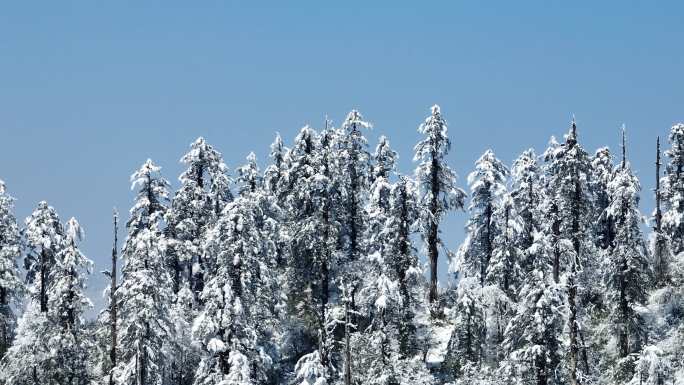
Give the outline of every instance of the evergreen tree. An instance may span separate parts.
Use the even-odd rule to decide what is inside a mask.
[[[27,272],[27,280],[30,285],[30,294],[38,300],[40,312],[46,313],[48,309],[49,288],[52,283],[52,273],[55,263],[55,258],[64,246],[65,238],[64,229],[55,210],[42,200],[29,218],[26,219],[26,227],[23,234],[26,239],[26,255],[24,261],[24,266]]]
[[[670,277],[670,262],[672,258],[671,251],[668,238],[663,231],[662,222],[663,217],[661,208],[662,198],[662,192],[660,186],[660,181],[661,177],[660,170],[661,163],[660,154],[660,139],[658,136],[657,140],[656,163],[655,161],[656,170],[656,179],[655,198],[656,206],[653,218],[654,225],[650,240],[650,253],[652,257],[653,275],[654,283],[657,288],[661,288],[669,284]]]
[[[460,377],[467,373],[470,367],[479,367],[483,360],[486,335],[485,322],[486,317],[481,283],[477,277],[467,277],[460,280],[456,293],[456,300],[453,310],[455,316],[453,330],[448,345],[443,366],[448,376]]]
[[[456,176],[446,163],[446,157],[450,151],[451,143],[447,135],[447,124],[441,114],[440,107],[436,105],[431,108],[431,114],[417,130],[426,137],[414,147],[415,154],[413,159],[420,162],[416,170],[416,178],[422,191],[420,201],[421,206],[420,230],[427,252],[430,265],[430,277],[429,302],[434,303],[437,299],[437,267],[440,241],[439,234],[439,224],[446,213],[453,209],[460,209],[464,208],[465,192],[455,186]]]
[[[123,262],[121,283],[116,292],[116,297],[120,313],[120,332],[119,345],[120,359],[115,372],[118,384],[133,384],[140,385],[161,383],[166,362],[165,346],[173,337],[172,323],[170,311],[173,300],[172,281],[164,262],[165,241],[160,227],[166,208],[164,204],[168,199],[168,182],[160,176],[160,168],[149,159],[131,177],[132,187],[138,189],[134,206],[130,210],[131,217],[127,223],[128,236],[122,251]]]
[[[508,356],[502,364],[505,373],[509,369],[514,372],[517,383],[543,385],[564,383],[559,366],[562,355],[562,336],[564,320],[564,299],[562,286],[554,281],[552,273],[552,260],[553,250],[552,237],[536,231],[532,245],[529,250],[532,263],[531,270],[526,276],[519,296],[520,300],[515,314],[506,327],[503,345]]]
[[[493,217],[501,197],[506,191],[506,181],[508,174],[508,170],[501,161],[497,159],[491,150],[487,150],[475,163],[475,170],[468,177],[471,193],[471,202],[468,208],[470,215],[467,226],[467,235],[466,239],[459,249],[453,270],[463,273],[465,276],[478,277],[483,287],[487,276],[487,270],[494,251],[494,240],[499,234]]]
[[[0,372],[6,384],[17,385],[54,382],[54,374],[61,369],[56,367],[55,354],[50,337],[56,329],[53,323],[55,310],[49,308],[54,302],[52,288],[54,284],[55,273],[58,256],[65,247],[66,235],[56,211],[43,200],[26,220],[26,227],[24,231],[26,254],[24,262],[27,273],[28,291],[31,296],[25,311],[18,322],[15,340],[6,355]]]
[[[610,223],[614,224],[615,239],[611,244],[605,269],[607,293],[609,308],[609,324],[614,333],[616,340],[618,361],[612,373],[613,381],[620,383],[631,380],[635,363],[629,355],[637,352],[641,349],[645,336],[643,322],[637,308],[645,303],[648,284],[648,273],[647,250],[641,230],[641,214],[638,207],[639,201],[640,183],[632,172],[624,154],[625,148],[623,127],[623,157],[621,165],[608,185],[608,192],[610,203],[605,210]]]
[[[593,200],[593,205],[595,209],[595,216],[594,229],[597,246],[607,250],[613,242],[615,235],[613,232],[614,225],[610,223],[611,217],[602,215],[610,204],[610,199],[608,191],[608,185],[613,177],[613,164],[612,155],[610,151],[606,146],[597,150],[591,161],[591,183],[589,186]]]
[[[671,148],[665,151],[665,156],[669,158],[665,170],[665,176],[661,179],[662,187],[662,195],[664,206],[664,211],[662,220],[663,230],[670,240],[671,249],[674,255],[684,251],[684,208],[684,124],[679,123],[673,126],[670,131],[668,138]]]
[[[511,170],[511,190],[510,194],[515,205],[515,209],[519,214],[522,226],[521,230],[516,241],[517,246],[527,255],[521,263],[523,272],[528,273],[532,270],[532,262],[527,251],[532,245],[534,241],[534,233],[541,228],[542,214],[540,207],[543,197],[543,188],[541,171],[537,161],[537,157],[533,149],[528,149],[519,156],[513,163]]]
[[[589,194],[590,170],[590,161],[586,152],[578,142],[574,118],[565,142],[559,145],[552,145],[545,153],[546,160],[549,164],[547,170],[549,174],[548,186],[552,203],[552,216],[557,217],[557,229],[558,239],[553,242],[557,244],[572,244],[572,253],[566,266],[561,265],[560,257],[562,253],[554,252],[554,277],[558,277],[560,272],[565,272],[567,281],[568,335],[569,352],[566,367],[568,374],[568,382],[572,385],[578,385],[581,376],[590,374],[588,354],[582,326],[584,318],[584,307],[592,298],[593,288],[600,292],[600,288],[594,288],[593,284],[598,281],[598,264],[594,250],[594,243],[590,231],[593,205]],[[583,367],[580,372],[580,363]]]
[[[341,203],[338,209],[337,216],[341,223],[340,235],[342,239],[342,248],[346,254],[346,259],[343,264],[356,261],[365,252],[364,237],[364,232],[367,225],[364,208],[367,190],[370,184],[370,155],[367,149],[367,140],[362,133],[361,129],[369,129],[373,126],[364,120],[361,114],[353,109],[347,116],[340,129],[337,139],[340,151],[337,160],[340,172],[338,176],[340,185],[339,187]],[[355,294],[351,293],[352,308]]]
[[[520,238],[520,234],[522,229],[522,225],[513,201],[509,194],[504,194],[493,215],[494,226],[497,230],[492,243],[491,259],[487,266],[486,276],[485,281],[489,284],[495,284],[511,298],[515,299],[520,288],[523,275],[521,264],[523,257],[523,252],[519,247],[516,241]]]
[[[217,272],[207,283],[202,294],[202,299],[205,305],[203,310],[194,322],[193,334],[201,345],[202,357],[195,376],[195,384],[241,384],[264,383],[272,360],[258,343],[257,321],[254,316],[258,302],[259,293],[264,287],[262,279],[268,267],[261,263],[261,251],[264,241],[256,225],[253,206],[248,198],[243,196],[228,205],[214,228],[210,232],[207,245],[208,251],[217,256]]]
[[[85,293],[86,285],[85,274],[90,272],[92,263],[78,248],[77,243],[84,235],[79,223],[72,217],[67,223],[65,247],[56,256],[56,263],[50,288],[49,307],[49,323],[48,334],[41,337],[48,340],[51,357],[49,364],[52,368],[49,378],[56,384],[63,384],[84,385],[90,383],[89,372],[87,366],[90,340],[84,328],[83,312],[92,305]]]
[[[17,261],[20,255],[20,234],[13,211],[14,207],[14,199],[6,191],[4,182],[0,179],[0,360],[12,343],[16,321],[12,305],[18,303],[22,295],[23,285],[19,272]]]

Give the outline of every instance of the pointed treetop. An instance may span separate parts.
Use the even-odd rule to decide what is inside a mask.
[[[573,114],[572,113],[571,127],[569,135],[568,133],[567,141],[572,143],[572,144],[576,143],[577,139],[577,131],[575,115]]]
[[[363,120],[363,117],[357,109],[352,109],[347,116],[343,124],[344,128],[350,131],[357,130],[360,128],[372,129],[372,124]]]
[[[67,223],[67,239],[70,244],[74,244],[79,241],[83,239],[84,232],[77,220],[72,216]]]
[[[433,115],[439,115],[441,113],[440,106],[436,104],[431,107],[432,116]]]

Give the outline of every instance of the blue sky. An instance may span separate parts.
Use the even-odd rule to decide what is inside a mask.
[[[263,162],[276,130],[289,142],[303,124],[321,126],[326,113],[338,124],[349,109],[358,108],[375,127],[368,135],[373,146],[378,135],[386,134],[400,155],[400,171],[412,172],[412,147],[420,137],[416,129],[434,103],[440,104],[449,124],[453,147],[449,160],[463,186],[474,161],[490,146],[507,163],[529,146],[541,153],[551,135],[563,136],[573,112],[577,117],[581,142],[591,151],[603,144],[618,149],[620,124],[627,124],[629,158],[643,181],[643,212],[651,213],[655,135],[665,135],[673,123],[684,120],[684,30],[681,26],[684,3],[676,1],[573,1],[319,2],[128,1],[106,2],[21,2],[0,3],[0,176],[17,199],[16,215],[23,220],[43,198],[56,208],[64,220],[75,215],[87,232],[82,248],[96,263],[96,271],[107,268],[111,237],[111,210],[114,205],[125,214],[133,201],[127,177],[149,156],[163,167],[164,174],[177,188],[178,160],[195,138],[201,135],[221,151],[233,170],[252,149]],[[464,215],[451,215],[446,222],[444,238],[452,249],[463,239]],[[99,304],[103,280],[97,274],[91,278],[91,297]]]

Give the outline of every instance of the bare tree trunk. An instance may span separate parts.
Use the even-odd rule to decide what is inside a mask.
[[[434,303],[437,299],[438,294],[437,289],[437,273],[438,251],[438,226],[437,222],[438,214],[438,198],[440,190],[439,187],[439,164],[435,155],[433,155],[432,160],[431,191],[432,195],[430,203],[430,215],[431,215],[428,234],[428,251],[430,263],[430,272],[429,303]]]
[[[116,366],[117,362],[117,352],[116,348],[117,344],[117,302],[115,293],[117,288],[117,260],[118,220],[118,213],[115,208],[113,216],[114,237],[112,251],[112,263],[110,275],[111,282],[110,293],[110,331],[111,343],[109,356],[111,365],[109,383],[110,385],[114,385],[113,370]]]
[[[344,378],[344,385],[352,385],[351,364],[350,336],[350,318],[349,316],[350,312],[349,305],[349,301],[345,299],[345,355]]]

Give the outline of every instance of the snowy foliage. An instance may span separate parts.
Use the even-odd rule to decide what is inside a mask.
[[[63,224],[52,207],[41,201],[20,230],[13,213],[13,201],[0,181],[0,379],[2,385],[66,384],[73,385],[426,385],[430,384],[523,385],[684,385],[684,193],[684,124],[671,127],[665,172],[656,195],[663,208],[654,215],[653,231],[647,237],[639,204],[641,184],[627,161],[624,135],[622,162],[615,166],[610,151],[603,146],[591,156],[580,145],[575,121],[561,143],[552,138],[540,161],[533,148],[525,151],[508,166],[488,150],[479,158],[467,180],[471,191],[465,239],[456,252],[445,248],[440,227],[449,212],[465,206],[466,194],[456,186],[456,176],[447,164],[450,142],[440,109],[436,105],[418,130],[423,137],[415,147],[415,175],[402,175],[397,168],[398,155],[384,135],[373,142],[365,136],[371,125],[354,109],[338,128],[326,119],[324,128],[303,127],[289,145],[277,135],[262,173],[253,152],[236,171],[235,187],[220,153],[200,136],[181,159],[184,169],[173,194],[159,167],[149,159],[130,177],[135,196],[121,253],[121,281],[114,280],[118,250],[114,241],[108,306],[93,323],[84,318],[88,307],[86,279],[93,265],[79,248],[83,232],[75,218]],[[437,286],[439,249],[451,258],[448,285]],[[16,266],[23,255],[25,270]]]

